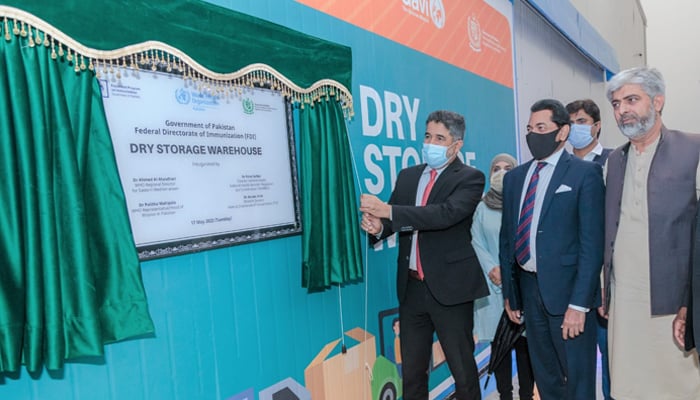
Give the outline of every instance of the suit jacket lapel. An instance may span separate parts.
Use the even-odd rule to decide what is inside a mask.
[[[572,156],[564,150],[558,161],[548,187],[547,187],[540,214],[540,223],[546,212],[554,196],[555,192],[560,185],[561,181],[565,174],[569,166],[570,162]]]
[[[417,195],[418,188],[421,176],[427,165],[423,163],[422,168],[416,168],[414,174],[410,176],[410,185],[405,187],[410,188],[408,187],[413,188],[411,195],[412,193],[414,200]]]
[[[533,160],[523,164],[523,166],[508,173],[515,173],[512,187],[512,193],[514,200],[516,201],[512,202],[513,206],[513,214],[515,219],[514,223],[516,228],[517,229],[523,192],[525,188],[525,179]]]
[[[429,204],[432,203],[439,194],[442,187],[449,181],[452,174],[457,170],[461,168],[462,164],[458,157],[454,159],[438,176],[429,195],[427,203]],[[420,173],[424,172],[424,168]],[[418,182],[415,183],[418,184]]]

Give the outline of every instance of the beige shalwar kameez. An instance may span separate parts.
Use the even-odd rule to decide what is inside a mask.
[[[658,140],[639,154],[632,145],[630,149],[624,180],[620,220],[613,259],[614,279],[612,286],[612,299],[608,325],[611,392],[611,396],[617,400],[700,400],[700,370],[695,352],[685,353],[676,344],[673,338],[672,323],[675,315],[651,316],[650,296],[649,237],[647,191],[647,180],[652,159],[658,144]]]

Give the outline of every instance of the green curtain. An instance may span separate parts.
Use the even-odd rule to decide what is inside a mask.
[[[306,88],[322,79],[333,79],[347,88],[351,88],[352,63],[350,47],[317,38],[255,17],[201,1],[190,0],[5,0],[1,4],[19,8],[35,15],[84,45],[98,50],[111,50],[151,40],[163,42],[182,51],[210,70],[221,73],[230,73],[254,63],[263,63],[274,68],[300,87]]]
[[[7,0],[3,3],[32,13],[84,45],[94,49],[111,50],[150,40],[163,42],[183,51],[199,63],[215,72],[229,73],[254,63],[261,63],[271,66],[297,85],[306,88],[323,79],[332,79],[347,88],[351,88],[352,56],[350,47],[316,38],[270,22],[197,0],[123,0],[105,1],[83,0]],[[300,142],[309,141],[302,149],[300,171],[302,189],[303,233],[302,285],[312,290],[324,288],[335,283],[347,283],[362,277],[356,200],[352,175],[351,158],[347,144],[346,131],[340,105],[331,100],[328,104],[322,102],[300,109],[302,123]]]
[[[88,70],[77,74],[65,60],[50,60],[49,50],[41,46],[27,48],[26,39],[13,35],[7,43],[2,32],[0,70],[0,171],[2,182],[0,221],[0,357],[0,371],[15,371],[23,361],[29,370],[60,368],[65,359],[102,354],[102,344],[154,331],[148,312],[123,196],[96,80]],[[214,72],[229,73],[257,62],[271,66],[300,88],[306,88],[323,79],[335,80],[346,88],[351,86],[352,56],[349,48],[221,7],[194,0],[122,0],[118,1],[66,0],[8,0],[3,3],[31,13],[89,48],[108,51],[150,40],[163,42],[180,50]],[[362,278],[357,203],[344,114],[350,112],[333,98],[299,108],[300,176],[302,211],[302,285],[311,292]]]
[[[0,43],[0,205],[0,372],[15,372],[24,363],[28,371],[59,370],[66,360],[87,356],[101,356],[104,344],[154,331],[141,278],[139,263],[132,236],[98,84],[92,72],[76,73],[66,60],[51,60],[49,49],[42,46],[30,47],[26,38],[10,34],[6,41],[3,30]]]
[[[362,278],[362,267],[359,237],[359,224],[357,199],[352,171],[352,163],[345,121],[340,105],[334,101],[320,101],[312,107],[307,106],[299,110],[300,140],[300,163],[303,230],[302,241],[302,285],[310,291],[317,291],[328,288],[331,284],[341,284],[351,282]]]

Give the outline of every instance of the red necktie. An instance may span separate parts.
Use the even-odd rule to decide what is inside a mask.
[[[422,197],[421,206],[426,206],[429,195],[434,185],[436,179],[437,171],[433,168],[430,172],[430,179],[425,189]],[[424,275],[420,258],[419,247],[417,242],[416,244],[416,265],[418,274],[420,279],[422,280],[424,279]]]

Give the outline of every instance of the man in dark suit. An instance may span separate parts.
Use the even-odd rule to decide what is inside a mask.
[[[690,267],[690,276],[688,280],[688,286],[686,289],[684,305],[679,311],[673,322],[674,336],[680,346],[689,351],[696,347],[700,340],[700,199],[695,206],[697,208],[693,233],[692,250],[692,263]]]
[[[509,318],[517,323],[525,322],[533,370],[541,400],[595,400],[596,331],[595,308],[600,305],[600,276],[603,252],[604,188],[601,166],[572,157],[564,148],[569,132],[569,115],[562,103],[546,98],[537,102],[531,108],[526,139],[534,159],[510,171],[504,178],[502,223],[500,235],[500,257],[505,305]]]
[[[572,146],[574,155],[583,160],[595,162],[603,167],[612,149],[603,147],[599,142],[601,130],[600,110],[596,103],[590,99],[574,100],[566,105],[566,109],[570,116],[571,130],[568,140]],[[596,317],[597,323],[597,342],[601,357],[601,375],[602,391],[604,400],[612,400],[610,393],[610,375],[609,370],[607,317],[602,306],[600,306]]]
[[[384,203],[375,196],[367,194],[361,195],[362,227],[374,243],[396,232],[399,236],[397,276],[397,289],[401,330],[400,341],[403,375],[403,400],[424,400],[428,398],[428,375],[434,334],[436,332],[455,382],[456,400],[473,400],[481,398],[477,366],[474,359],[473,322],[473,300],[488,295],[488,289],[474,250],[471,245],[471,227],[473,213],[482,196],[485,180],[483,173],[462,163],[457,156],[463,144],[465,122],[461,115],[448,111],[435,111],[427,117],[423,148],[424,164],[406,168],[400,172],[388,203]]]

